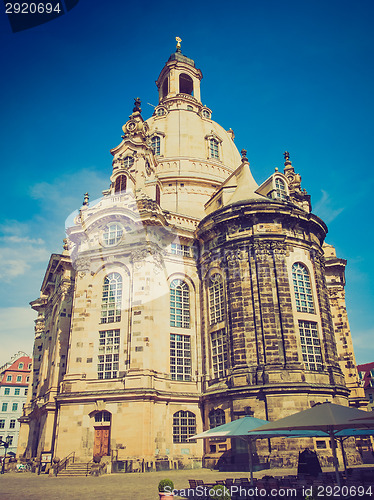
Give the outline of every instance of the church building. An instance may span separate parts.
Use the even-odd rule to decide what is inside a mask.
[[[136,460],[151,462],[166,460],[179,466],[213,465],[223,456],[234,462],[235,456],[245,452],[236,441],[201,442],[188,439],[196,433],[247,415],[273,421],[325,401],[360,407],[366,404],[358,380],[344,297],[344,259],[337,258],[333,247],[325,243],[327,228],[323,221],[312,213],[310,196],[301,187],[301,176],[295,172],[288,152],[284,153],[284,163],[259,186],[253,178],[246,150],[239,152],[234,142],[234,133],[212,120],[212,110],[201,103],[200,88],[202,73],[191,59],[182,54],[179,39],[176,51],[169,57],[156,82],[160,101],[149,119],[143,119],[140,98],[123,128],[122,142],[114,148],[110,184],[98,201],[90,202],[87,194],[80,210],[69,218],[63,253],[51,255],[39,297],[30,304],[38,313],[35,329],[32,381],[21,421],[18,454],[33,458],[46,451],[61,459],[74,452],[76,459],[87,463],[95,456],[110,456],[113,461]],[[257,451],[261,460],[273,460],[274,464],[290,464],[304,440],[292,440],[270,449],[267,440],[259,440]]]

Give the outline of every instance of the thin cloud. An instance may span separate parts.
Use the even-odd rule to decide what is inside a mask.
[[[374,335],[374,328],[370,328],[370,329],[352,332],[352,340],[353,342],[356,361],[357,364],[362,364],[374,361],[372,360],[372,350],[368,349],[368,346],[371,346],[373,341]]]
[[[83,169],[72,174],[60,176],[50,183],[44,182],[37,183],[30,187],[30,197],[39,201],[43,209],[46,210],[49,216],[53,214],[65,217],[83,203],[84,193],[89,192],[93,198],[102,193],[100,192],[108,186],[108,176],[101,176],[95,171],[88,169]]]
[[[8,361],[13,355],[19,351],[23,351],[31,355],[34,336],[34,320],[36,319],[37,313],[29,307],[10,307],[8,308],[0,308],[0,337],[2,346],[0,356],[0,365],[2,365]]]
[[[334,205],[334,200],[332,200],[328,192],[321,190],[322,194],[321,198],[315,205],[313,211],[315,213],[323,220],[327,223],[331,223],[335,219],[343,212],[344,208],[336,208],[332,205]]]
[[[13,228],[11,225],[4,225],[0,228],[7,234],[0,236],[0,279],[8,283],[18,276],[22,276],[38,263],[44,262],[48,259],[49,253],[46,247],[44,240],[40,238],[31,238],[28,236],[20,236],[17,234],[9,234],[12,230],[18,234],[19,225],[15,224]]]

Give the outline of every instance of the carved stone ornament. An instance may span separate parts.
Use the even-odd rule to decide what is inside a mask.
[[[143,124],[143,133],[144,135],[148,135],[149,131],[149,126],[145,121]]]
[[[134,250],[130,256],[130,260],[133,264],[135,269],[140,269],[145,263],[145,262],[149,263],[153,263],[155,267],[153,271],[157,274],[162,271],[163,267],[163,258],[160,252],[152,248],[143,248],[145,249]]]
[[[35,334],[40,334],[44,332],[45,328],[45,320],[44,316],[38,316],[38,317],[35,321]]]
[[[241,228],[242,227],[238,224],[230,224],[227,230],[229,234],[233,234],[239,232],[239,231]]]
[[[237,265],[242,261],[246,261],[248,257],[248,252],[244,249],[234,249],[236,250],[231,250],[227,251],[225,256],[227,264],[227,265],[232,267]]]
[[[72,292],[73,291],[73,287],[70,281],[66,280],[64,280],[60,285],[61,290],[63,294],[68,294]]]
[[[131,120],[126,124],[126,128],[128,132],[133,133],[136,129],[137,125],[135,121]]]
[[[249,248],[257,254],[265,254],[270,255],[275,254],[286,254],[287,248],[285,243],[276,241],[255,241],[249,245]]]
[[[75,267],[78,272],[80,277],[83,278],[90,269],[91,262],[89,258],[84,258],[84,257],[76,260],[75,265]]]

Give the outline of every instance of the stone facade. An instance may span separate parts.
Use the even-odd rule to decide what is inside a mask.
[[[332,301],[330,281],[338,278],[340,270],[328,265],[327,281],[323,244],[328,228],[311,211],[310,197],[301,187],[301,176],[296,174],[286,152],[283,174],[277,170],[259,187],[253,179],[245,151],[237,152],[232,129],[226,131],[211,119],[212,111],[200,102],[201,71],[178,49],[169,59],[156,82],[160,99],[153,116],[144,122],[138,98],[123,131],[122,142],[111,151],[114,158],[110,185],[100,200],[90,205],[87,194],[78,215],[70,217],[64,253],[51,257],[39,298],[30,305],[40,313],[36,322],[32,389],[22,419],[19,452],[31,457],[48,450],[61,459],[74,451],[79,460],[90,461],[94,455],[110,455],[114,461],[138,460],[144,463],[178,462],[178,466],[192,466],[204,457],[206,463],[247,453],[238,443],[189,441],[189,437],[211,426],[249,414],[271,421],[327,400],[347,405],[351,390],[354,404],[361,403],[354,376],[343,370],[336,338],[341,319],[335,308],[344,308],[344,294],[336,305]],[[275,463],[289,463],[306,441],[274,443],[271,451],[263,439],[256,448],[261,461],[270,458]],[[346,329],[343,336],[350,341],[350,332]],[[350,343],[350,361],[355,363]]]

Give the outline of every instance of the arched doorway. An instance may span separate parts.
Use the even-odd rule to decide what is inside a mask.
[[[93,456],[101,456],[99,457],[110,455],[110,438],[111,416],[109,412],[105,411],[101,411],[94,414],[94,439]]]

